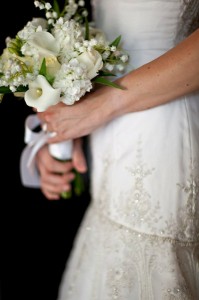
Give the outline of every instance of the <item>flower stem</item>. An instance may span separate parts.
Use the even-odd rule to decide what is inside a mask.
[[[80,196],[84,191],[85,190],[84,181],[82,175],[83,174],[81,174],[75,170],[74,169],[75,175],[75,177],[72,183],[73,185],[73,189],[76,196]]]
[[[68,191],[65,191],[60,194],[61,198],[66,199],[70,199],[72,196],[72,190]]]
[[[70,191],[64,191],[60,194],[61,198],[66,199],[70,199],[73,195],[76,196],[80,196],[85,190],[84,180],[82,174],[81,174],[74,169],[72,171],[74,172],[75,176],[74,180],[72,182],[72,187]],[[64,160],[58,159],[54,157],[57,160],[61,162],[62,162],[71,161],[69,160]]]

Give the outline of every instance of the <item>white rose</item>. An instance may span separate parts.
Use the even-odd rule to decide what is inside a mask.
[[[88,51],[84,52],[77,57],[77,59],[78,61],[86,66],[88,74],[87,74],[89,79],[91,79],[97,76],[99,71],[103,66],[103,63],[102,58],[99,52],[93,49],[90,51]]]
[[[29,89],[25,92],[24,99],[26,103],[28,106],[36,108],[38,112],[41,112],[46,110],[49,106],[57,104],[60,100],[60,96],[61,90],[52,88],[52,87],[48,82],[44,76],[40,75],[38,75],[35,81],[30,82],[29,85]]]

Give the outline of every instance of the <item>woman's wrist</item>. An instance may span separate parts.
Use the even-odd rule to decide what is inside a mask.
[[[120,89],[112,87],[102,87],[102,88],[97,91],[96,90],[95,97],[96,102],[95,104],[97,108],[98,112],[96,110],[99,120],[99,122],[104,123],[106,123],[123,114],[125,110],[125,99],[126,95],[125,94],[125,90]]]

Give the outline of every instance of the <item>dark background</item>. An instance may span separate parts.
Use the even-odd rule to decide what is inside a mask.
[[[68,200],[52,201],[48,201],[38,189],[25,188],[21,184],[19,173],[19,161],[21,153],[24,147],[24,122],[27,115],[33,113],[32,109],[26,105],[24,101],[10,95],[5,97],[0,105],[0,203],[1,253],[0,257],[1,293],[0,300],[9,300],[13,299],[28,300],[56,300],[58,287],[65,264],[72,245],[73,239],[84,212],[89,202],[89,195],[88,191],[81,197]],[[0,19],[0,46],[1,54],[5,44],[5,39],[7,36],[14,37],[19,30],[23,28],[26,23],[34,17],[38,17],[42,13],[34,5],[34,1],[28,0],[23,5],[21,1],[8,1],[1,2],[1,16],[5,17]],[[65,1],[59,1],[60,4]],[[90,9],[88,1],[87,4]]]

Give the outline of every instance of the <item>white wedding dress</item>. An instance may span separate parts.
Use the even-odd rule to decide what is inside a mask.
[[[199,300],[199,95],[195,94],[177,99],[171,103],[141,112],[127,114],[116,119],[93,133],[91,137],[92,171],[92,185],[91,190],[93,198],[78,233],[71,256],[67,264],[60,286],[58,300],[160,300],[164,299],[193,300]],[[130,55],[131,59],[129,69],[137,68],[159,56],[174,46],[177,29],[182,11],[182,0],[93,0],[95,24],[107,33],[110,41],[121,33],[124,47]]]

